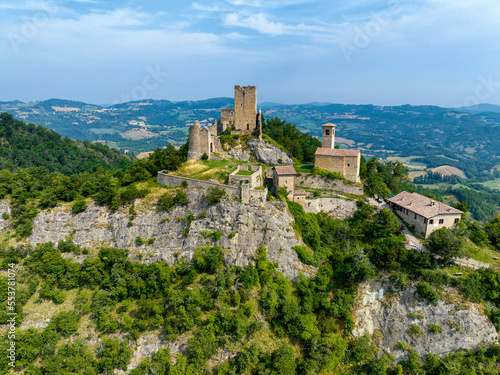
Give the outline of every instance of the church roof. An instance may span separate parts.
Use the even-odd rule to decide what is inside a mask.
[[[424,217],[429,219],[438,215],[449,214],[461,214],[464,212],[445,204],[416,193],[411,193],[404,191],[389,199],[388,201],[394,204],[398,205]]]
[[[319,147],[316,151],[315,155],[330,156],[345,156],[356,157],[360,155],[360,151],[358,150],[335,149],[328,148]]]

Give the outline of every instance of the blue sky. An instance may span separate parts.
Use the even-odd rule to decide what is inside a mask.
[[[259,102],[305,103],[312,101],[376,105],[427,104],[446,106],[459,106],[486,102],[500,105],[500,2],[496,0],[393,0],[389,1],[355,0],[322,1],[292,0],[149,1],[145,4],[139,1],[61,0],[0,0],[0,101],[17,100],[28,101],[61,98],[100,104],[147,98],[177,100],[194,100],[233,95],[233,84],[258,86]]]

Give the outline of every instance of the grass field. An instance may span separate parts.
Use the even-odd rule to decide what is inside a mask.
[[[187,162],[181,165],[179,169],[171,174],[175,175],[193,178],[195,179],[208,181],[209,180],[216,180],[221,183],[226,183],[230,173],[236,170],[237,164],[242,162],[232,159],[226,159],[222,160],[202,161],[200,160]]]
[[[314,169],[314,164],[303,164],[299,165],[294,165],[294,167],[297,173],[312,173],[313,167]]]
[[[487,187],[496,189],[500,189],[500,178],[493,180],[484,182],[481,184]]]
[[[251,175],[256,172],[252,171],[241,170],[237,172],[236,175],[250,176]]]

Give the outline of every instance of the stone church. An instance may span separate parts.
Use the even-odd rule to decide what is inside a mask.
[[[359,150],[355,150],[335,149],[335,124],[328,123],[323,125],[322,142],[322,146],[316,150],[315,157],[315,166],[328,171],[338,173],[344,176],[347,180],[359,183],[360,181],[360,166],[361,154]]]
[[[210,158],[213,152],[223,152],[219,136],[224,133],[227,129],[231,129],[231,134],[250,134],[257,130],[261,138],[262,132],[261,112],[257,110],[257,90],[256,86],[244,86],[234,85],[234,94],[235,108],[226,108],[221,110],[221,121],[206,127],[201,128],[201,124],[197,121],[189,128],[189,143],[187,161],[198,160],[205,154]]]

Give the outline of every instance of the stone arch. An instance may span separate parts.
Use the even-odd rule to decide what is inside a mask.
[[[328,136],[330,135],[330,130],[329,129],[325,129],[325,135]]]

